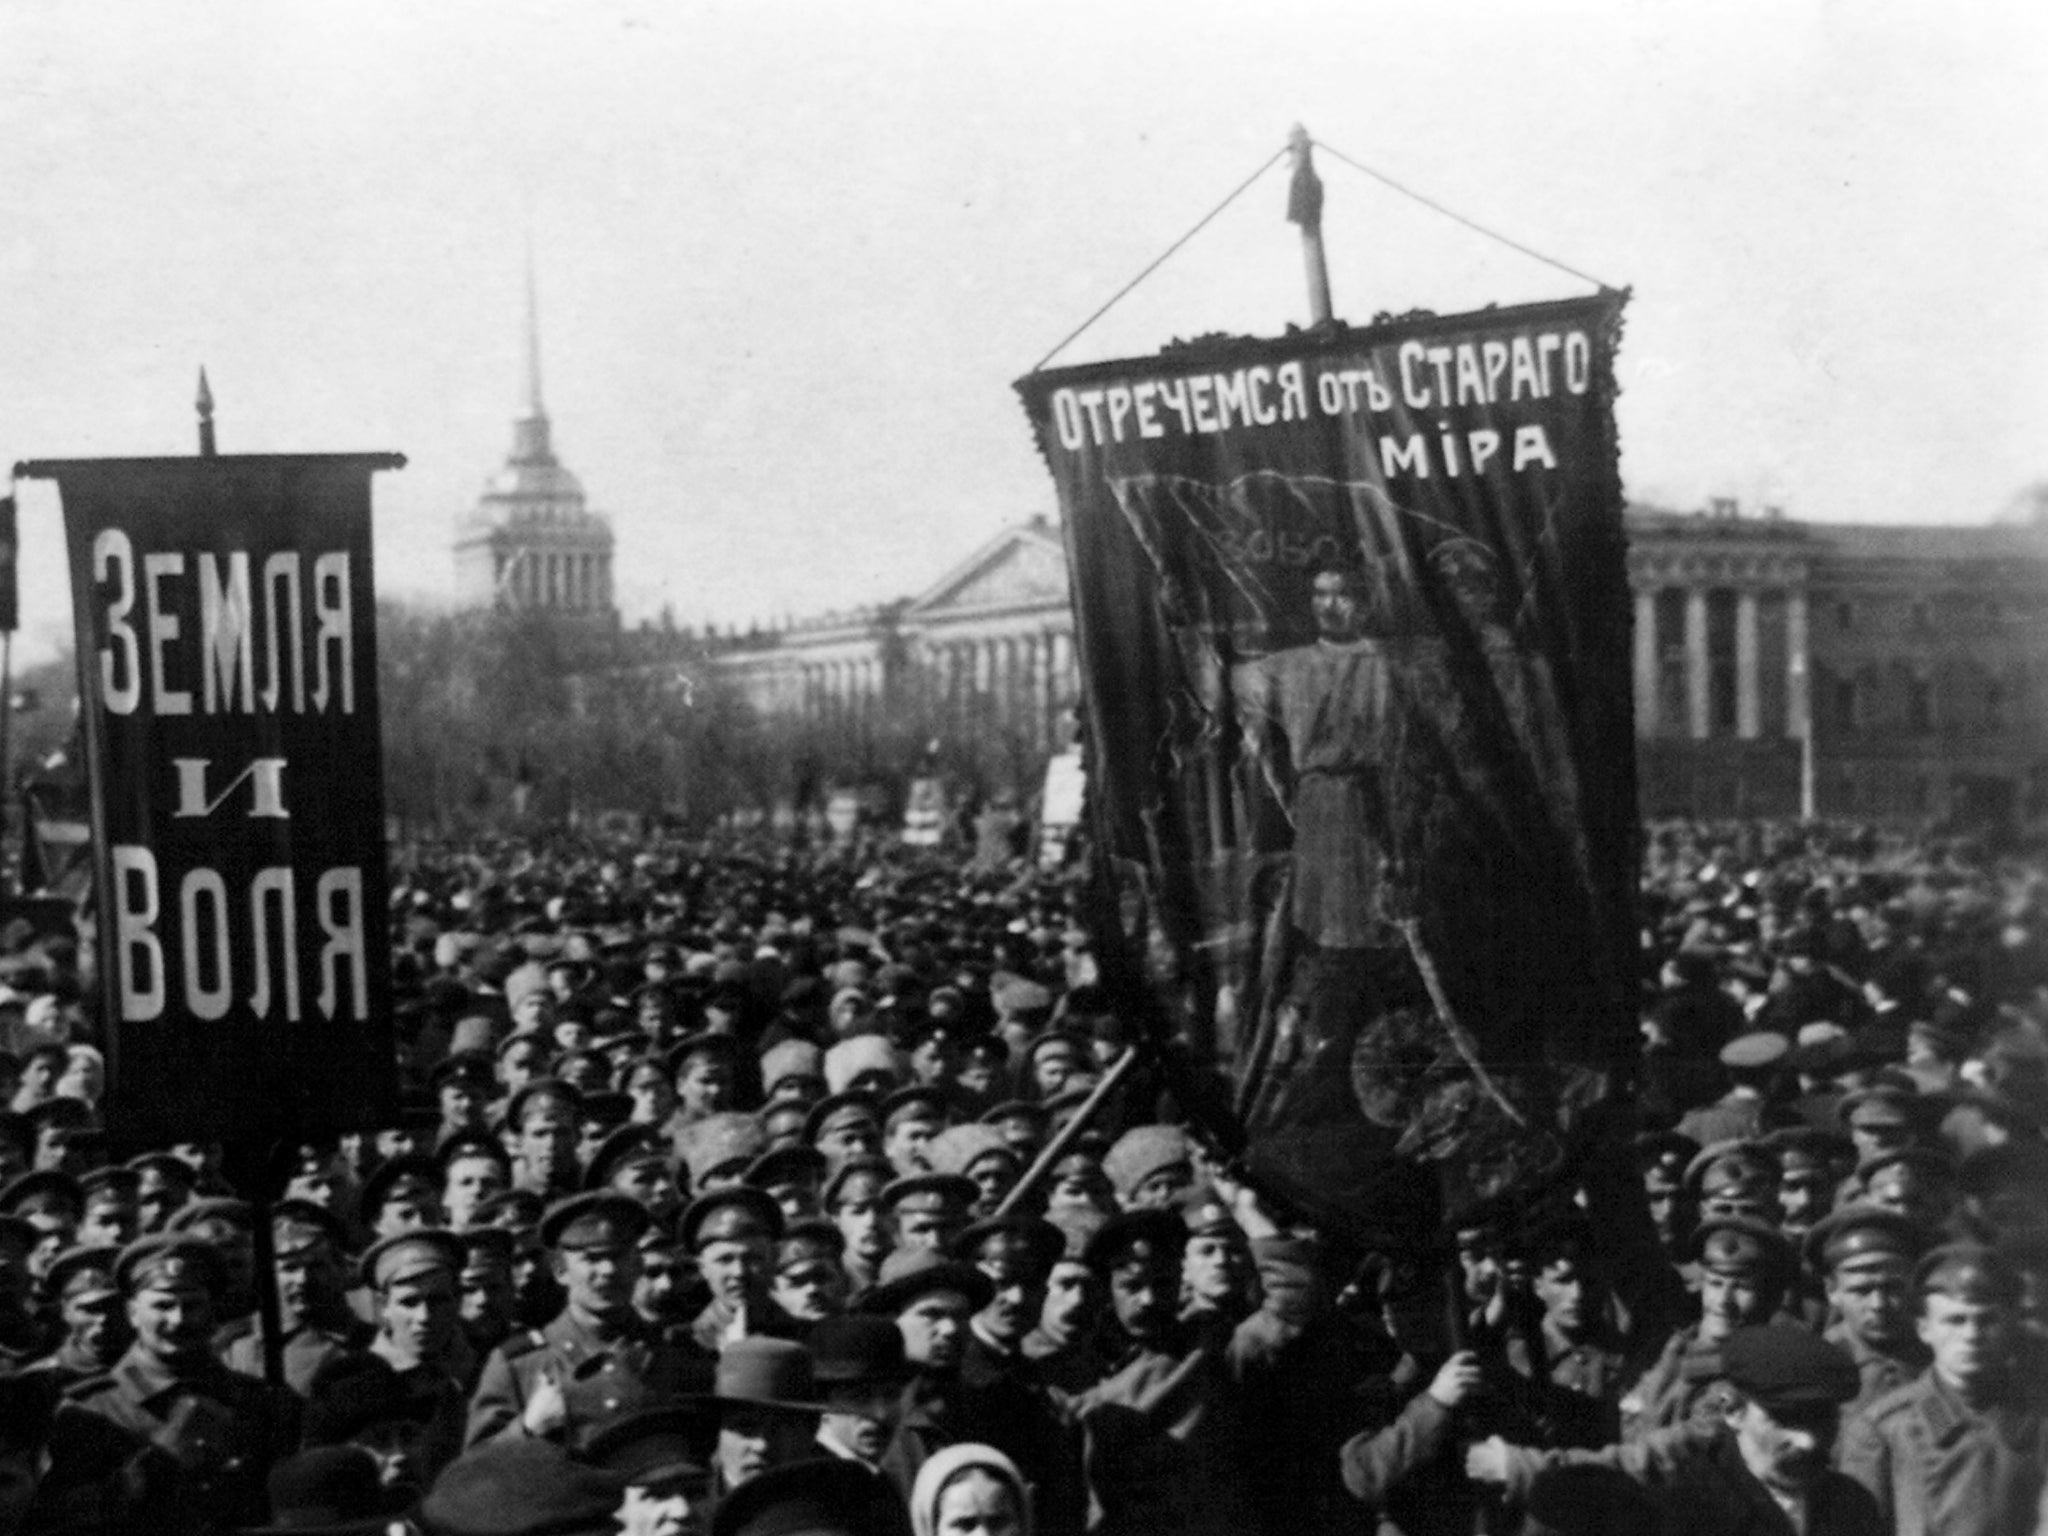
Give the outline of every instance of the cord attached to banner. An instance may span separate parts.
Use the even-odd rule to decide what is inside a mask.
[[[1434,211],[1486,237],[1603,290],[1611,289],[1612,285],[1501,234],[1406,186],[1381,172],[1363,164],[1321,139],[1313,139],[1314,145],[1355,170]]]
[[[1207,214],[1047,352],[1029,371],[1039,372],[1238,199],[1278,161],[1295,151],[1292,141],[1269,158]],[[1508,237],[1457,212],[1349,156],[1321,139],[1307,141],[1351,168],[1447,218],[1505,246],[1607,292],[1613,285]]]
[[[1284,145],[1234,189],[1227,197],[1157,257],[1039,360],[1030,371],[1038,372],[1192,239],[1197,234],[1230,206],[1278,161],[1289,154],[1290,148]]]

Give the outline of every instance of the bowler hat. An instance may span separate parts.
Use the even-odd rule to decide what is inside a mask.
[[[440,1474],[417,1514],[428,1536],[579,1536],[615,1530],[614,1515],[629,1484],[620,1475],[576,1463],[562,1448],[547,1440],[518,1439],[487,1442],[461,1455]]]
[[[952,1291],[966,1297],[971,1312],[979,1312],[993,1298],[994,1286],[990,1278],[976,1267],[947,1258],[933,1249],[897,1249],[883,1261],[876,1285],[859,1301],[861,1311],[891,1317],[922,1296],[939,1291]]]
[[[376,1536],[389,1529],[412,1501],[401,1492],[384,1488],[379,1460],[368,1451],[355,1445],[329,1445],[303,1450],[276,1463],[268,1474],[267,1489],[271,1515],[270,1524],[244,1528],[245,1536]]]
[[[794,1413],[817,1413],[823,1411],[817,1399],[812,1352],[803,1345],[763,1335],[746,1337],[726,1343],[719,1356],[714,1383],[707,1399],[723,1408],[761,1408]]]
[[[749,1480],[720,1501],[711,1522],[709,1536],[866,1536],[908,1536],[910,1526],[903,1494],[891,1480],[860,1462],[835,1457],[802,1461],[770,1469]]]

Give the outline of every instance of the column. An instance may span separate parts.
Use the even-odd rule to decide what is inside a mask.
[[[1708,607],[1706,589],[1694,587],[1687,590],[1685,616],[1685,649],[1689,728],[1692,739],[1703,740],[1709,737],[1711,728],[1708,641]]]
[[[1755,740],[1761,732],[1758,615],[1758,596],[1754,589],[1738,590],[1736,601],[1735,657],[1736,663],[1736,709],[1737,735],[1744,740]]]
[[[1787,732],[1801,743],[1800,814],[1806,820],[1817,816],[1817,791],[1809,658],[1807,597],[1803,590],[1795,588],[1787,592],[1786,611],[1787,691]]]
[[[1659,729],[1659,679],[1656,590],[1652,589],[1635,592],[1635,624],[1633,638],[1633,682],[1636,734],[1641,739],[1655,738]]]

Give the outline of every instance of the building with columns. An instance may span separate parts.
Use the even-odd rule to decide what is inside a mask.
[[[1801,523],[1770,513],[1745,517],[1731,500],[1697,514],[1632,511],[1628,560],[1635,605],[1633,685],[1642,803],[1648,815],[1816,815],[1894,820],[1963,816],[1997,818],[2048,813],[2048,528],[2030,524],[1959,526]]]
[[[2048,525],[1950,526],[1805,523],[1719,501],[1700,513],[1630,509],[1628,566],[1635,607],[1633,678],[1642,807],[1648,816],[1818,816],[1900,820],[2048,815]],[[1056,527],[1040,518],[1005,531],[915,598],[724,643],[712,662],[759,709],[857,721],[915,717],[943,739],[1003,738],[1021,765],[1064,744],[1079,691],[1063,547]]]
[[[458,601],[464,608],[512,608],[608,626],[618,623],[613,593],[613,533],[605,516],[588,509],[582,483],[557,459],[551,444],[551,425],[542,401],[537,314],[529,271],[525,410],[515,419],[513,448],[504,466],[490,478],[474,509],[461,521],[454,547]]]
[[[1078,689],[1064,551],[1057,527],[1041,517],[1004,530],[921,593],[887,605],[803,620],[780,629],[737,637],[714,650],[711,665],[757,709],[861,727],[887,720],[913,723],[939,743],[999,759],[1013,789],[1035,781],[1046,757],[1069,742]]]

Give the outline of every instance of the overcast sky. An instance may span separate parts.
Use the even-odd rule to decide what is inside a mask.
[[[2048,10],[2034,0],[1901,3],[1254,3],[536,0],[3,1],[0,17],[0,459],[188,452],[196,368],[205,363],[219,401],[221,451],[400,450],[411,467],[377,479],[379,584],[387,591],[446,594],[454,524],[505,456],[522,388],[525,238],[536,248],[547,402],[558,450],[617,531],[619,590],[630,620],[671,605],[685,622],[799,615],[919,590],[1003,526],[1053,505],[1010,382],[1282,145],[1290,124],[1532,247],[1635,293],[1621,355],[1623,471],[1631,497],[1688,507],[1727,494],[1815,519],[1985,521],[2048,468]],[[1589,286],[1447,222],[1323,155],[1327,235],[1339,315],[1565,297]],[[1279,166],[1059,360],[1147,353],[1169,338],[1214,330],[1272,333],[1307,315]],[[24,651],[46,655],[69,622],[54,490],[22,486]]]

